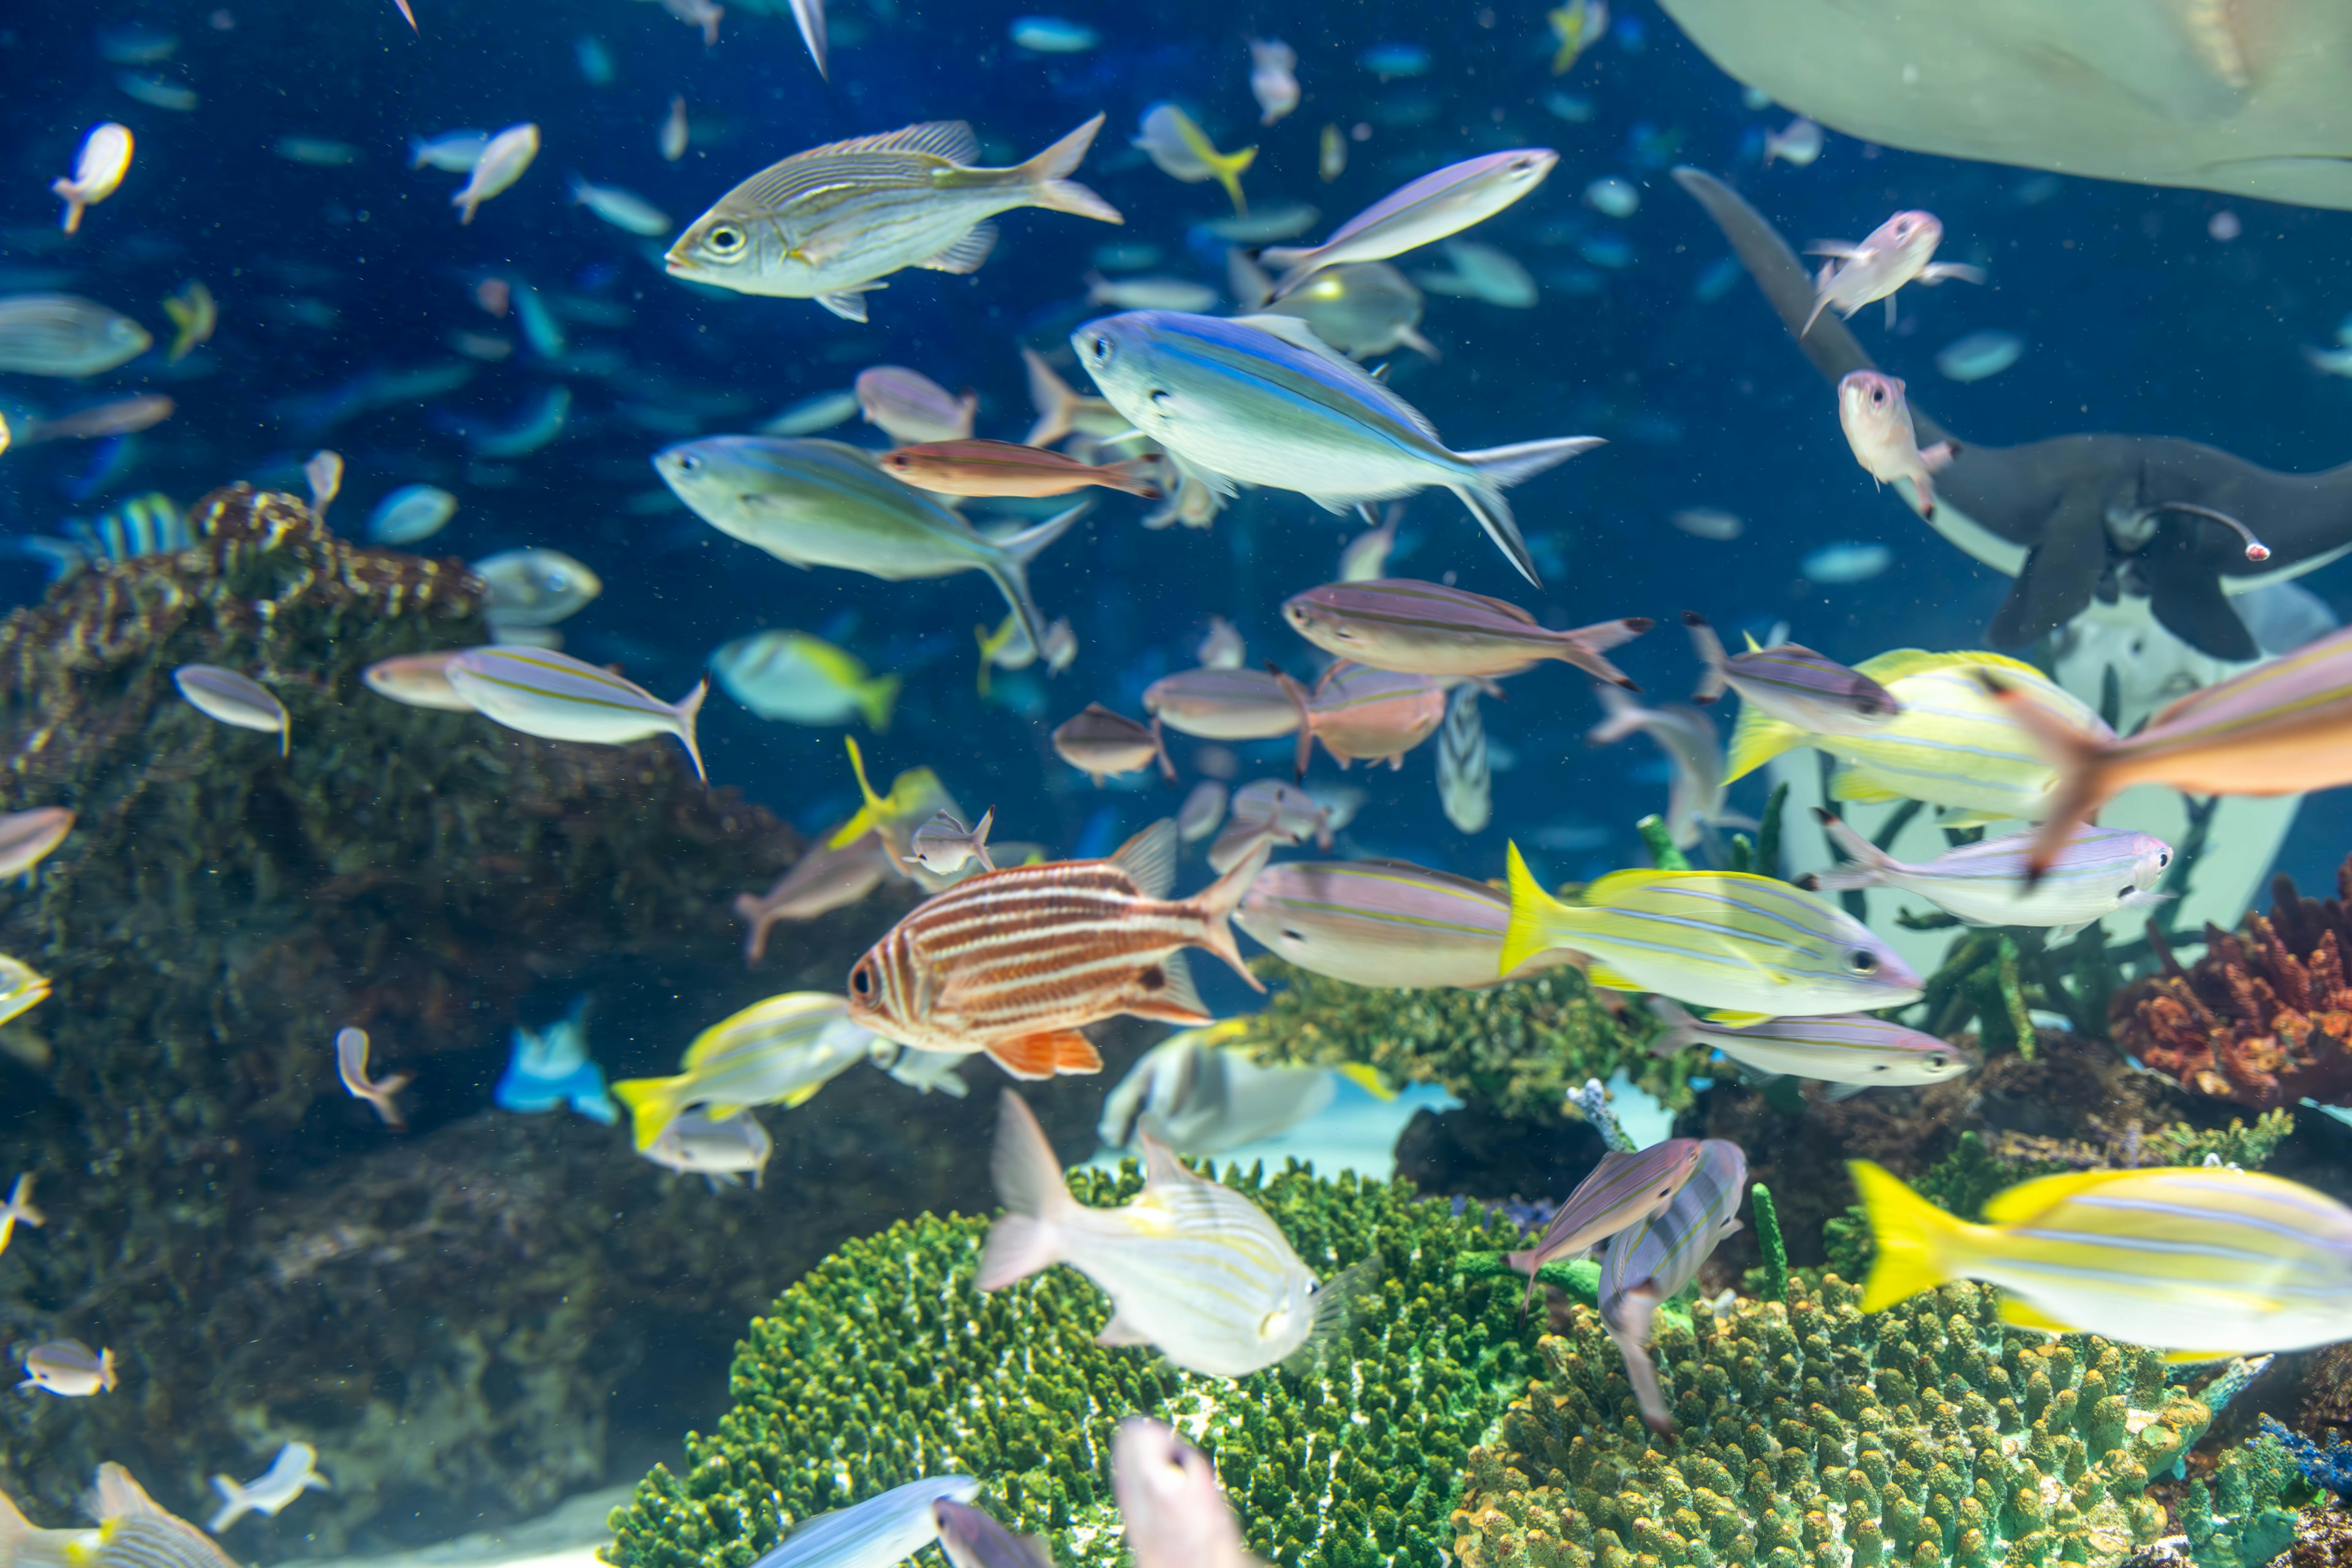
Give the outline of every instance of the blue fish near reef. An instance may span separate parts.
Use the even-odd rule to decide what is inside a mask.
[[[799,1524],[784,1541],[754,1562],[751,1568],[890,1568],[939,1538],[939,1528],[932,1505],[944,1499],[967,1503],[979,1494],[980,1483],[971,1477],[951,1475],[910,1482],[852,1506],[814,1516]]]
[[[135,497],[100,514],[94,521],[73,518],[66,522],[66,537],[33,536],[16,544],[18,552],[45,561],[53,581],[62,580],[97,563],[124,561],[137,556],[187,549],[195,542],[185,515],[171,498],[158,491]]]
[[[606,1125],[616,1123],[620,1110],[607,1092],[603,1069],[587,1054],[584,1022],[589,999],[582,997],[565,1016],[539,1032],[519,1026],[511,1032],[512,1056],[494,1091],[495,1103],[503,1110],[524,1114],[546,1113],[568,1102],[575,1112]]]

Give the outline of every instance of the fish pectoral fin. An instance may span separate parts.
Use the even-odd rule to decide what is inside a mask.
[[[1074,1029],[1044,1032],[998,1042],[985,1048],[985,1053],[1013,1078],[1027,1080],[1046,1080],[1059,1074],[1081,1074],[1100,1072],[1103,1063],[1097,1052],[1083,1034]]]
[[[2160,1359],[2168,1365],[2189,1364],[2231,1360],[2239,1352],[2230,1351],[2176,1350],[2164,1352]]]
[[[817,296],[816,302],[839,318],[864,324],[868,319],[864,293],[887,285],[866,284],[855,289],[836,291]]]
[[[968,274],[977,271],[987,259],[998,240],[998,229],[993,223],[983,221],[977,224],[953,243],[935,255],[917,264],[919,268],[954,274]]]
[[[1834,1102],[1849,1099],[1859,1094],[1871,1086],[1860,1083],[1838,1082],[1830,1085],[1825,1090],[1822,1097],[1824,1100]]]
[[[1587,969],[1586,977],[1590,984],[1598,988],[1633,992],[1645,989],[1612,968],[1596,960]]]
[[[1097,1344],[1107,1347],[1141,1346],[1152,1343],[1149,1335],[1129,1321],[1116,1309],[1113,1317],[1094,1339]]]
[[[2017,1295],[2004,1292],[1998,1315],[2003,1322],[2014,1327],[2054,1333],[2069,1333],[2077,1331],[2074,1326],[2063,1322],[2034,1307]]]

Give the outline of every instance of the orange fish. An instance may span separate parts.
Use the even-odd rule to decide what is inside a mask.
[[[1379,670],[1362,665],[1336,664],[1311,694],[1291,678],[1276,670],[1276,677],[1299,715],[1297,775],[1304,779],[1316,739],[1344,769],[1355,759],[1386,759],[1400,770],[1404,753],[1426,740],[1444,720],[1447,703],[1446,683],[1433,677]]]
[[[29,425],[21,437],[22,445],[30,446],[58,439],[90,439],[135,433],[151,427],[172,416],[176,406],[173,398],[163,395],[141,394],[78,410],[53,419],[36,420]]]
[[[1108,859],[1054,862],[976,875],[934,898],[904,919],[853,966],[847,984],[851,1020],[914,1049],[959,1054],[984,1052],[1014,1078],[1034,1079],[1099,1071],[1103,1063],[1080,1027],[1122,1013],[1192,1026],[1211,1022],[1190,977],[1181,950],[1198,945],[1223,959],[1256,990],[1265,989],[1243,964],[1228,919],[1267,858],[1265,845],[1208,888],[1188,900],[1170,900],[1179,843],[1175,822],[1163,819],[1134,837]]]
[[[936,493],[971,497],[1052,497],[1095,485],[1116,489],[1149,500],[1160,500],[1162,491],[1129,464],[1096,466],[1046,448],[995,440],[974,438],[920,443],[898,447],[877,459],[882,468],[908,485]]]

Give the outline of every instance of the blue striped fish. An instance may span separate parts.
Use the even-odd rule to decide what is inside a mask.
[[[1833,1085],[1825,1098],[1837,1100],[1873,1087],[1915,1086],[1943,1081],[1972,1070],[1979,1063],[1973,1054],[1937,1037],[1864,1013],[1773,1018],[1735,1028],[1697,1020],[1668,999],[1655,998],[1650,1006],[1669,1027],[1651,1047],[1657,1056],[1671,1057],[1694,1043],[1702,1043],[1762,1078],[1791,1076],[1824,1081]]]
[[[184,513],[168,495],[150,491],[102,512],[94,520],[68,519],[64,525],[65,537],[37,536],[24,541],[19,549],[46,562],[51,581],[59,581],[99,562],[115,562],[191,548],[195,541]]]
[[[663,702],[640,687],[604,668],[554,650],[505,645],[467,649],[450,659],[445,668],[449,687],[480,713],[507,727],[544,739],[614,745],[665,733],[673,734],[686,750],[698,777],[708,781],[696,737],[696,719],[709,686],[706,680],[675,704]]]
[[[1660,1216],[1698,1169],[1704,1149],[1698,1141],[1672,1138],[1643,1151],[1610,1151],[1555,1212],[1535,1247],[1505,1255],[1509,1267],[1528,1274],[1527,1302],[1532,1301],[1537,1274],[1547,1265],[1580,1257],[1629,1227]]]
[[[1007,1212],[992,1226],[975,1279],[978,1289],[997,1290],[1059,1262],[1076,1268],[1111,1298],[1114,1312],[1097,1342],[1106,1345],[1150,1345],[1189,1371],[1234,1379],[1283,1362],[1344,1327],[1349,1296],[1371,1281],[1370,1260],[1320,1284],[1266,1214],[1242,1194],[1192,1173],[1156,1140],[1143,1136],[1148,1183],[1136,1201],[1113,1210],[1085,1208],[1071,1195],[1051,1147],[1024,1101],[1008,1089],[1003,1098],[992,1174]]]
[[[1838,817],[1816,812],[1826,833],[1854,863],[1819,874],[1808,884],[1826,892],[1883,886],[1911,892],[1971,925],[2051,927],[2050,941],[2059,941],[2114,911],[2151,908],[2171,895],[2154,891],[2171,864],[2172,847],[2149,834],[2076,825],[2065,830],[2054,857],[2033,881],[2027,874],[2038,835],[2031,832],[2005,835],[1955,847],[1922,865],[1898,862]]]
[[[1570,905],[1550,896],[1534,878],[1514,842],[1507,858],[1511,912],[1499,963],[1504,973],[1547,949],[1566,948],[1591,956],[1590,981],[1604,988],[1656,993],[1717,1010],[1716,1022],[1739,1025],[1766,1017],[1881,1009],[1917,1000],[1922,984],[1892,947],[1827,900],[1769,878],[1730,872],[1622,869],[1587,886],[1581,904]]]
[[[968,1476],[951,1475],[909,1482],[848,1507],[819,1514],[800,1522],[783,1541],[756,1560],[751,1568],[890,1568],[938,1539],[939,1529],[932,1505],[944,1499],[966,1503],[978,1495],[981,1483]]]
[[[1687,1286],[1721,1240],[1741,1226],[1736,1214],[1745,1194],[1747,1163],[1738,1145],[1709,1139],[1699,1145],[1696,1168],[1663,1211],[1612,1237],[1603,1254],[1597,1293],[1604,1326],[1621,1351],[1645,1423],[1660,1434],[1673,1428],[1664,1393],[1649,1349],[1655,1310]]]

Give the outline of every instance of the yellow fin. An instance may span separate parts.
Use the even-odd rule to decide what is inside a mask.
[[[1877,1247],[1859,1310],[1874,1312],[1958,1277],[1954,1254],[1973,1227],[1930,1204],[1884,1167],[1868,1161],[1852,1161],[1847,1166],[1862,1198]]]
[[[1748,1011],[1717,1010],[1706,1013],[1705,1016],[1710,1024],[1727,1028],[1748,1028],[1769,1020],[1776,1016]]]
[[[1220,153],[1196,123],[1180,110],[1174,114],[1174,127],[1189,151],[1209,168],[1229,195],[1238,215],[1247,215],[1247,205],[1240,184],[1240,175],[1253,163],[1258,149],[1254,145],[1230,153]]]
[[[2160,1358],[2166,1364],[2190,1364],[2233,1359],[2239,1352],[2229,1351],[2208,1351],[2177,1350],[2165,1352]]]
[[[1751,704],[1744,706],[1734,731],[1723,781],[1727,785],[1790,750],[1808,742],[1808,737],[1794,725],[1771,717]]]
[[[2147,1173],[2145,1170],[2105,1170],[2053,1174],[2034,1179],[2003,1190],[1983,1205],[1985,1222],[1994,1225],[2018,1225],[2038,1217],[2060,1203],[2107,1184]]]
[[[1507,869],[1510,897],[1510,912],[1496,974],[1507,975],[1527,960],[1551,947],[1553,930],[1570,908],[1552,897],[1534,878],[1514,841],[1508,844]]]
[[[1339,1075],[1384,1102],[1395,1100],[1399,1091],[1390,1085],[1380,1071],[1368,1064],[1349,1063],[1339,1066],[1336,1070]]]
[[[1587,967],[1586,975],[1588,982],[1596,988],[1623,991],[1640,991],[1643,988],[1619,972],[1604,963],[1595,961]]]
[[[1855,670],[1885,684],[1913,675],[1958,668],[1988,668],[2030,678],[2037,684],[2048,685],[2048,677],[2038,668],[2012,658],[1990,652],[1966,650],[1940,653],[1913,648],[1885,651],[1853,667]]]
[[[2063,1322],[2035,1308],[2020,1297],[2005,1292],[2001,1298],[1999,1313],[2001,1321],[2014,1327],[2053,1333],[2065,1333],[2076,1331],[2073,1326]]]
[[[619,1080],[609,1084],[610,1092],[631,1113],[635,1149],[641,1152],[649,1147],[683,1109],[683,1096],[693,1077],[688,1074],[667,1078]]]
[[[1853,804],[1886,804],[1908,798],[1864,770],[1849,766],[1839,770],[1833,776],[1829,793],[1832,799]]]
[[[861,752],[855,736],[845,736],[845,740],[864,803],[861,808],[828,842],[828,847],[835,848],[845,847],[878,826],[884,815],[886,804],[872,789],[866,772]]]

